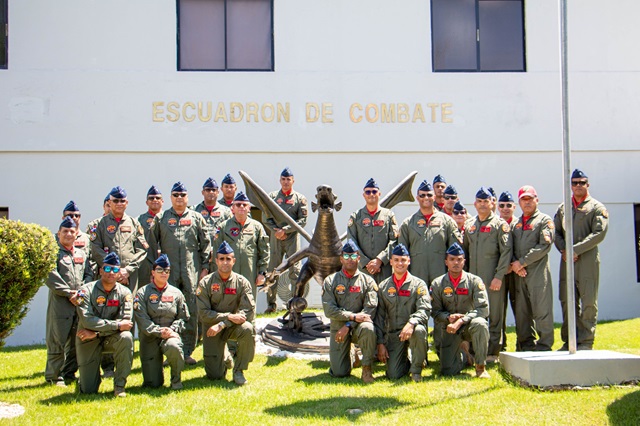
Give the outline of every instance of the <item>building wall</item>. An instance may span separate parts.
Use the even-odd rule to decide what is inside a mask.
[[[420,181],[441,173],[459,190],[462,200],[472,212],[473,195],[481,184],[514,193],[524,183],[537,187],[543,212],[553,215],[562,198],[562,184],[558,12],[556,0],[527,1],[525,13],[527,73],[432,73],[429,1],[342,1],[274,0],[275,72],[176,72],[176,13],[174,0],[59,1],[23,0],[9,3],[9,68],[0,72],[0,176],[7,189],[0,191],[0,206],[9,206],[10,218],[58,228],[62,207],[72,198],[82,207],[84,224],[101,214],[101,201],[110,188],[119,184],[129,191],[129,214],[143,213],[146,190],[153,183],[167,193],[175,180],[186,182],[192,205],[201,200],[198,188],[209,175],[219,180],[228,172],[246,171],[267,190],[276,189],[279,170],[290,165],[296,176],[296,188],[311,198],[320,182],[332,185],[345,206],[335,215],[342,231],[349,213],[362,206],[361,187],[369,177],[375,177],[385,192],[414,169]],[[569,4],[570,97],[572,164],[590,174],[592,195],[607,205],[611,219],[609,234],[601,247],[600,319],[622,319],[638,315],[634,302],[640,295],[635,270],[633,203],[638,202],[638,190],[630,183],[638,180],[638,111],[640,58],[633,54],[640,30],[632,20],[640,6],[631,0],[617,0],[606,3],[586,0]],[[43,342],[46,289],[42,289],[31,304],[31,311],[7,344]],[[399,221],[413,213],[418,204],[405,202],[394,209]],[[382,111],[395,108],[395,120],[382,121]],[[227,119],[213,119],[220,104]],[[556,278],[559,260],[554,248],[552,259]],[[181,109],[179,119],[170,110],[172,101]],[[379,119],[367,121],[366,108],[372,117],[377,109]],[[320,303],[316,284],[311,303]],[[279,107],[287,113],[269,118]],[[203,105],[202,118],[197,115],[198,102]],[[208,102],[213,112],[206,121]],[[313,230],[313,214],[307,229]]]

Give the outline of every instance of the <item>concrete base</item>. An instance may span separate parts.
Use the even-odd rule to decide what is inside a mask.
[[[567,385],[581,386],[608,385],[640,380],[640,356],[626,354],[603,350],[592,350],[590,351],[578,351],[572,355],[567,351],[545,352],[500,352],[500,361],[506,372],[532,385],[541,387]]]

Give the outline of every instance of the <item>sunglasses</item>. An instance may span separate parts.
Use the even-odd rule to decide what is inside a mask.
[[[157,273],[163,274],[162,273],[166,274],[170,274],[170,268],[167,268],[157,267],[153,270]]]
[[[112,273],[117,273],[120,271],[120,267],[116,266],[104,266],[103,268],[104,272],[109,273],[114,272]]]
[[[515,205],[511,203],[499,203],[498,206],[500,208],[511,208]]]
[[[218,188],[203,188],[203,191],[208,192],[214,192],[218,191]]]
[[[343,253],[342,255],[343,259],[347,260],[351,259],[352,260],[357,260],[357,259],[359,255],[358,253],[353,253],[351,254],[347,253]]]
[[[182,198],[187,197],[187,193],[172,193],[171,195],[174,197],[178,198]]]
[[[420,198],[424,198],[426,197],[430,198],[434,197],[434,194],[432,193],[421,193],[423,194],[418,194],[419,199]]]
[[[378,194],[379,191],[377,190],[366,190],[363,192],[367,195],[374,195]]]
[[[445,195],[444,198],[446,200],[456,200],[458,197],[455,195]]]
[[[249,204],[247,203],[238,202],[234,203],[234,206],[242,208],[248,208],[249,206]]]
[[[75,214],[71,214],[65,215],[70,217],[73,218],[80,218],[81,216],[81,214],[77,213],[73,213]]]
[[[458,215],[466,215],[466,211],[453,211],[453,215],[457,216]]]
[[[110,200],[110,201],[115,204],[123,204],[127,203],[127,199],[114,199],[116,198]]]
[[[156,196],[148,196],[147,199],[148,200],[152,201],[157,200],[162,200],[162,196],[158,196],[160,195]]]
[[[573,181],[571,182],[572,186],[586,186],[588,183],[588,181]]]

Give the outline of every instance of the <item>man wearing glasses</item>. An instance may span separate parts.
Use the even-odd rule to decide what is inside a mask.
[[[115,362],[114,393],[115,397],[126,397],[125,388],[126,382],[131,370],[133,355],[132,314],[132,303],[133,299],[129,289],[117,282],[122,272],[119,256],[111,251],[101,261],[101,279],[84,285],[71,301],[78,305],[77,309],[79,318],[78,329],[76,336],[77,355],[80,375],[79,380],[80,393],[97,393],[101,382],[99,369],[102,352],[113,352]]]
[[[183,345],[180,335],[189,319],[188,307],[181,291],[168,283],[171,268],[169,258],[163,253],[153,264],[152,275],[152,282],[139,289],[133,301],[133,307],[135,318],[139,328],[140,354],[143,378],[143,386],[160,387],[164,384],[163,365],[163,354],[170,368],[170,377],[171,389],[176,390],[182,389],[181,375],[184,365]]]
[[[203,201],[194,208],[195,211],[201,214],[207,224],[208,233],[213,248],[213,241],[218,225],[232,216],[231,211],[228,207],[218,202],[217,198],[219,194],[219,187],[217,183],[213,178],[209,177],[203,184],[202,191]],[[210,267],[211,272],[216,269],[215,261],[212,260]]]
[[[360,259],[359,248],[353,240],[349,239],[343,247],[340,258],[342,269],[326,278],[323,284],[322,301],[325,316],[330,319],[330,374],[335,377],[345,377],[350,375],[352,368],[350,353],[351,343],[355,343],[359,345],[362,351],[362,382],[367,383],[373,383],[372,366],[376,352],[376,335],[373,322],[378,304],[377,285],[372,277],[359,271],[358,266]]]
[[[464,227],[465,223],[468,218],[467,211],[464,205],[457,200],[453,208],[452,216],[457,225],[459,232],[463,237],[465,228]]]
[[[512,232],[518,220],[514,220],[514,214],[516,207],[515,201],[512,195],[509,191],[505,191],[499,196],[497,207],[500,218],[508,223]],[[512,268],[510,266],[508,272],[504,277],[503,286],[505,286],[506,293],[506,297],[511,307],[515,319],[516,311],[516,295],[515,280],[516,274],[512,272]],[[507,303],[505,300],[504,309],[504,318],[503,337],[504,337],[502,349],[504,351],[507,347],[506,321],[507,315]]]
[[[571,175],[572,194],[572,202],[574,250],[574,261],[576,303],[575,308],[576,316],[577,350],[592,350],[597,320],[597,302],[599,283],[599,266],[600,262],[598,246],[604,239],[608,228],[608,213],[604,205],[590,196],[589,191],[589,183],[587,175],[577,168]],[[560,277],[560,298],[563,314],[563,323],[561,331],[561,337],[564,343],[561,350],[568,350],[568,308],[566,298],[566,259],[565,250],[566,246],[564,222],[564,205],[560,204],[554,219],[555,227],[555,245],[561,254]]]
[[[398,229],[394,213],[390,210],[379,206],[381,193],[378,185],[372,177],[366,183],[363,189],[363,195],[366,205],[356,212],[352,213],[348,221],[347,230],[347,238],[354,240],[360,248],[360,254],[359,269],[371,275],[378,284],[391,275],[391,265],[389,264],[390,252],[397,239]]]
[[[77,232],[76,238],[73,244],[74,249],[79,249],[85,251],[86,255],[90,257],[91,243],[89,237],[86,233],[82,232],[80,227],[81,213],[78,207],[72,199],[63,209],[62,219],[67,217],[71,217],[76,224]]]
[[[506,288],[503,284],[504,278],[510,267],[512,252],[511,230],[508,224],[493,213],[494,204],[492,195],[487,187],[481,187],[476,194],[476,199],[474,203],[477,213],[475,217],[468,220],[465,226],[466,230],[463,241],[463,248],[467,258],[469,272],[480,277],[488,287],[489,315],[489,331],[490,335],[487,362],[496,362],[503,347],[504,338],[503,334],[506,293]]]
[[[456,189],[453,185],[449,185],[445,188],[443,197],[444,199],[444,206],[442,211],[451,217],[453,214],[453,209],[455,205],[458,200],[458,194]]]
[[[146,204],[149,210],[138,217],[138,221],[143,228],[146,241],[150,242],[150,229],[154,219],[154,217],[162,211],[163,203],[163,198],[162,194],[156,186],[152,184],[147,193]],[[148,256],[144,261],[141,262],[138,275],[140,285],[145,285],[150,281],[153,262]]]
[[[188,190],[182,182],[176,182],[171,189],[171,199],[172,207],[155,216],[150,232],[150,247],[149,256],[154,257],[160,253],[166,253],[172,266],[169,281],[184,294],[189,311],[190,317],[182,334],[184,348],[185,364],[194,365],[197,361],[191,356],[196,346],[198,324],[197,319],[197,309],[195,293],[198,281],[207,275],[208,271],[211,252],[211,243],[206,222],[200,214],[188,208]]]
[[[137,291],[138,285],[138,268],[147,255],[148,244],[144,236],[144,231],[138,220],[125,213],[128,203],[126,190],[117,185],[109,193],[110,213],[100,219],[94,231],[89,234],[92,242],[91,254],[98,267],[102,267],[106,255],[110,253],[116,253],[122,263],[122,267],[118,277],[118,282],[127,286],[133,292]]]

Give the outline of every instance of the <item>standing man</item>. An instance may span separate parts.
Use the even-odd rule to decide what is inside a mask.
[[[393,250],[390,262],[393,270],[393,275],[381,283],[378,292],[378,306],[374,320],[376,328],[377,342],[377,356],[379,361],[387,365],[386,374],[389,379],[398,379],[410,372],[412,381],[420,382],[423,364],[427,357],[427,339],[428,321],[431,310],[431,306],[428,287],[424,281],[412,275],[408,271],[410,260],[409,252],[403,244],[397,244]],[[411,354],[411,362],[408,357],[409,350]]]
[[[462,239],[454,219],[434,208],[434,192],[432,186],[424,180],[417,191],[417,198],[420,210],[412,216],[404,220],[400,228],[400,234],[398,238],[398,243],[402,243],[411,254],[410,272],[427,283],[431,283],[436,278],[446,272],[444,261],[447,248],[455,242],[462,243]]]
[[[209,275],[200,281],[197,290],[197,299],[199,320],[203,323],[206,330],[203,340],[203,350],[206,376],[213,380],[225,379],[228,365],[225,361],[225,350],[227,341],[231,339],[237,342],[233,365],[233,381],[240,386],[248,382],[243,373],[254,358],[255,346],[254,329],[252,323],[255,317],[255,305],[251,283],[243,276],[232,271],[236,260],[233,249],[227,242],[222,242],[216,253],[216,258],[217,271]]]
[[[353,240],[360,248],[360,258],[359,269],[371,275],[378,284],[391,275],[391,265],[389,264],[390,252],[398,237],[398,229],[395,215],[391,210],[379,206],[381,193],[378,185],[374,179],[370,178],[366,183],[363,189],[363,197],[366,203],[364,207],[350,215],[347,227],[347,238]]]
[[[87,282],[91,280],[93,276],[89,261],[88,253],[73,246],[77,240],[78,224],[70,217],[65,217],[59,227],[57,238],[59,248],[56,269],[50,272],[46,282],[49,291],[46,322],[47,361],[45,371],[45,380],[49,383],[65,387],[67,382],[75,380],[75,373],[78,369],[75,344],[75,336],[77,329],[78,318],[73,301],[79,288]]]
[[[220,204],[230,208],[234,201],[237,188],[235,180],[230,174],[224,176],[221,182],[221,188],[223,195],[218,201]]]
[[[170,263],[168,257],[163,254],[154,262],[152,272],[152,282],[140,288],[135,297],[133,304],[134,315],[139,328],[140,354],[143,378],[143,386],[160,387],[164,384],[163,365],[163,354],[166,358],[171,370],[171,389],[176,390],[182,389],[181,375],[184,365],[183,345],[180,335],[189,319],[188,307],[181,291],[168,283],[170,271]]]
[[[73,247],[85,251],[88,257],[90,257],[91,243],[89,237],[86,233],[82,232],[80,227],[81,213],[78,207],[72,199],[63,209],[62,219],[67,217],[71,217],[74,221],[76,225],[77,232],[76,239],[73,244]]]
[[[219,187],[217,183],[213,178],[209,177],[204,183],[202,189],[203,201],[194,208],[195,211],[201,214],[207,224],[207,232],[213,247],[213,242],[218,225],[232,216],[231,211],[227,206],[223,205],[216,200],[219,194]],[[215,259],[212,259],[209,269],[212,271],[215,270]]]
[[[91,255],[98,267],[102,267],[106,255],[110,253],[117,254],[122,264],[118,278],[120,283],[127,286],[133,292],[137,291],[138,283],[138,268],[147,255],[148,244],[144,236],[143,228],[135,218],[129,216],[125,213],[128,203],[126,190],[116,185],[109,194],[110,212],[99,221],[95,229],[90,235],[92,243]]]
[[[489,330],[490,336],[487,362],[496,362],[505,340],[504,332],[505,316],[506,286],[503,285],[504,278],[510,267],[512,255],[511,229],[507,223],[494,214],[491,194],[486,187],[481,187],[476,194],[475,207],[478,215],[468,220],[465,226],[466,230],[463,242],[463,248],[467,256],[469,272],[480,277],[484,283],[489,283],[488,299],[490,308],[489,317]]]
[[[287,167],[281,172],[280,179],[281,190],[270,193],[269,197],[273,199],[299,226],[305,227],[308,215],[307,200],[303,195],[293,190],[294,177],[291,170]],[[270,261],[268,269],[270,271],[275,269],[282,261],[285,254],[288,258],[300,249],[300,244],[298,232],[285,222],[280,223],[276,223],[273,218],[267,218],[265,222],[266,226],[271,230],[270,243]],[[268,306],[265,313],[269,313],[276,312],[277,292],[277,286],[271,286],[267,293],[267,300]],[[295,286],[300,270],[299,262],[289,268],[289,274],[290,282]]]
[[[147,212],[142,214],[137,218],[144,231],[145,241],[150,242],[150,228],[156,215],[162,212],[163,202],[163,198],[162,194],[156,186],[152,184],[147,193],[146,204],[148,208]],[[145,285],[150,282],[151,275],[151,271],[153,267],[153,261],[147,256],[141,263],[139,269],[139,273],[138,273],[140,285]],[[155,254],[151,253],[152,258]]]
[[[455,205],[458,200],[458,194],[456,189],[453,185],[449,185],[445,188],[443,197],[444,199],[444,207],[442,211],[451,217],[453,214],[453,210]]]
[[[516,207],[515,201],[512,195],[509,191],[505,191],[500,196],[498,200],[498,211],[501,219],[503,219],[509,226],[512,233],[518,220],[514,220],[514,214]],[[503,284],[505,287],[506,293],[506,297],[511,307],[515,319],[516,311],[516,274],[512,272],[512,269],[510,265],[508,272],[505,276]],[[503,330],[504,341],[503,342],[502,351],[506,350],[507,344],[506,324],[507,312],[507,303],[505,300],[504,309],[504,316],[505,320]]]
[[[76,338],[77,355],[80,375],[79,380],[80,393],[97,393],[101,380],[99,370],[102,352],[113,352],[115,364],[114,393],[115,397],[126,397],[125,388],[127,379],[130,374],[133,356],[132,313],[132,296],[130,290],[118,282],[121,271],[120,260],[116,253],[110,252],[102,260],[101,279],[87,284],[80,289],[73,300],[78,306],[79,323]]]
[[[445,203],[444,192],[447,186],[446,179],[441,175],[439,174],[433,178],[433,189],[435,193],[435,203],[434,207],[438,210],[443,212]]]
[[[352,367],[350,355],[351,342],[358,344],[362,351],[362,382],[367,383],[373,383],[372,365],[374,360],[376,347],[376,334],[373,322],[378,302],[377,294],[378,288],[372,277],[359,271],[358,266],[360,259],[359,248],[353,240],[349,239],[342,249],[341,258],[342,270],[329,276],[324,280],[322,296],[323,307],[325,316],[330,319],[330,374],[335,377],[349,377]]]
[[[251,284],[253,298],[256,300],[258,286],[262,286],[265,282],[265,277],[269,259],[269,245],[268,236],[261,223],[249,217],[250,205],[249,199],[243,192],[239,192],[234,200],[231,209],[233,217],[220,224],[215,239],[216,245],[226,241],[234,251],[236,258],[233,265],[233,271],[247,278]]]
[[[188,195],[187,188],[180,182],[176,182],[171,189],[171,208],[155,216],[151,229],[150,256],[161,252],[167,255],[172,266],[169,281],[181,291],[185,297],[190,317],[182,334],[184,348],[185,364],[194,365],[197,361],[191,356],[196,346],[198,322],[195,291],[199,280],[205,277],[208,273],[209,262],[211,253],[211,246],[206,223],[200,214],[188,208]]]
[[[577,350],[592,350],[597,320],[597,303],[599,283],[599,270],[600,260],[598,246],[604,239],[608,228],[608,213],[604,205],[590,196],[588,176],[577,168],[571,175],[572,195],[574,267],[576,302],[575,309],[577,344]],[[560,269],[560,298],[563,314],[563,323],[561,331],[561,336],[564,343],[561,350],[568,350],[568,309],[566,297],[566,256],[565,251],[566,245],[564,219],[564,207],[561,203],[554,218],[555,230],[555,245],[562,255]]]
[[[441,330],[442,339],[441,346],[437,349],[441,363],[441,374],[447,376],[458,375],[466,365],[475,365],[476,377],[483,378],[491,378],[485,368],[485,362],[487,355],[489,335],[487,320],[489,313],[488,297],[486,291],[485,286],[480,277],[463,271],[465,260],[465,252],[459,244],[455,243],[447,250],[446,264],[448,272],[432,282],[432,314],[437,327]],[[469,342],[471,342],[475,353],[475,357],[470,354]]]
[[[514,260],[512,264],[513,271],[517,274],[516,281],[516,323],[517,347],[524,351],[551,351],[554,340],[552,284],[550,267],[548,255],[554,240],[555,227],[551,218],[538,210],[538,194],[532,186],[526,185],[521,187],[518,194],[520,206],[523,212],[513,230],[513,242]],[[538,338],[536,342],[536,332]]]

